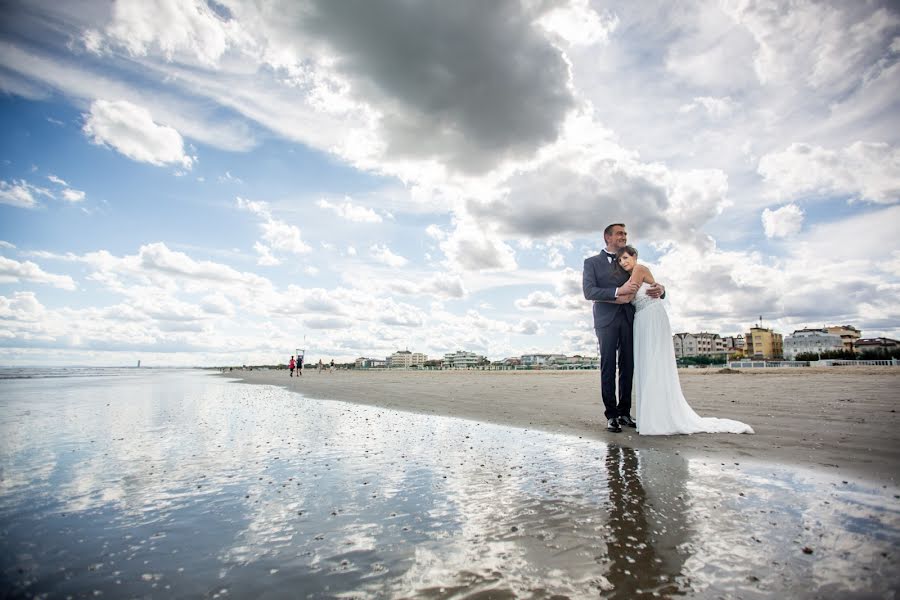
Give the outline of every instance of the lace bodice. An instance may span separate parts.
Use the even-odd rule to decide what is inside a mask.
[[[652,304],[659,302],[658,298],[652,298],[647,295],[647,289],[649,288],[650,284],[644,281],[639,288],[631,302],[635,306],[636,312],[639,312]]]

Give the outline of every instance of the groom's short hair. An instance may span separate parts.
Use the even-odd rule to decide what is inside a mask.
[[[604,230],[603,235],[604,233],[604,238],[607,236],[612,234],[612,232],[613,228],[618,226],[624,228],[626,224],[622,223],[612,223],[614,224],[609,224]]]

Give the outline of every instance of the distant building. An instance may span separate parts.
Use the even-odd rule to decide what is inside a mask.
[[[783,342],[782,335],[773,331],[772,329],[767,329],[760,326],[753,326],[745,337],[745,355],[750,358],[757,359],[774,359],[783,357]]]
[[[459,350],[455,352],[445,354],[442,363],[442,368],[449,369],[462,369],[469,368],[481,365],[487,361],[486,357],[473,353]]]
[[[702,332],[698,333],[686,333],[677,333],[673,335],[673,343],[676,358],[703,356],[720,356],[726,353],[724,341],[718,334]]]
[[[880,350],[889,351],[900,348],[900,341],[888,338],[880,337],[876,338],[860,338],[855,343],[856,352],[876,351]]]
[[[385,358],[390,368],[401,368],[422,367],[428,359],[426,355],[421,353],[414,353],[406,350],[396,352],[389,357]]]
[[[562,369],[587,369],[596,368],[599,363],[599,358],[595,357],[576,355],[573,356],[556,355],[547,363],[551,368]]]
[[[783,343],[784,358],[792,361],[798,354],[809,353],[817,353],[840,351],[844,349],[844,345],[840,335],[831,333],[824,329],[801,329],[796,331],[784,338]]]
[[[840,336],[842,340],[844,350],[850,351],[854,351],[856,342],[861,338],[861,331],[852,326],[846,325],[842,325],[840,326],[828,326],[824,329],[829,333],[836,334]]]
[[[731,353],[743,352],[745,348],[744,336],[740,334],[736,336],[723,336],[722,339],[724,352]]]
[[[360,357],[355,360],[355,368],[360,369],[381,368],[385,368],[387,364],[386,360],[374,358]]]
[[[541,366],[546,366],[550,364],[555,360],[565,359],[567,357],[562,354],[527,354],[520,357],[521,365],[530,367]]]

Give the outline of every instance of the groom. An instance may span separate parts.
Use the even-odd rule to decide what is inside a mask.
[[[600,349],[601,393],[607,420],[607,430],[611,432],[621,432],[621,425],[637,427],[631,415],[632,382],[634,366],[632,340],[632,328],[635,310],[631,303],[616,304],[616,298],[621,295],[634,294],[640,286],[634,282],[629,283],[629,274],[621,269],[616,269],[614,264],[617,251],[627,245],[627,234],[624,223],[616,223],[607,226],[604,231],[605,248],[597,255],[585,259],[583,271],[583,292],[586,299],[593,301],[593,312],[594,326]],[[647,295],[653,297],[664,296],[665,291],[662,285],[654,284],[647,290]],[[619,376],[618,386],[619,398],[617,404],[615,379],[617,352]]]

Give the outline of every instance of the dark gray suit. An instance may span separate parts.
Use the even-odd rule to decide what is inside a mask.
[[[583,275],[583,292],[586,300],[594,300],[593,307],[594,326],[600,347],[601,393],[607,419],[630,415],[633,372],[634,368],[632,328],[635,310],[631,303],[615,304],[615,290],[629,280],[629,274],[611,264],[604,251],[595,256],[587,258],[584,262]],[[616,354],[618,353],[619,380],[618,385],[619,393],[618,404],[615,397]]]

